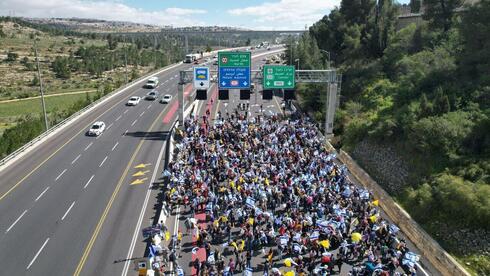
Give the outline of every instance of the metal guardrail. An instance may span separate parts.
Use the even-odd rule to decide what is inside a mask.
[[[157,73],[162,70],[168,67],[175,65],[179,63],[175,63],[160,69],[152,71],[149,73],[129,83],[122,86],[108,94],[107,94],[78,111],[73,114],[69,117],[63,120],[42,133],[25,144],[24,145],[0,160],[0,166],[2,166],[6,163],[38,142],[69,122],[82,114],[86,111],[94,107],[108,98],[111,97],[132,85],[142,80],[147,78],[152,75]]]

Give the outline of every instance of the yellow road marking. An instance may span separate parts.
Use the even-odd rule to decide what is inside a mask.
[[[151,171],[147,170],[145,171],[139,171],[132,175],[133,176],[142,176]]]
[[[141,163],[141,164],[136,165],[134,168],[138,169],[139,168],[147,168],[145,167],[152,165],[150,163],[146,164]]]
[[[142,179],[137,179],[133,181],[130,185],[135,185],[142,184],[148,179],[147,177]]]
[[[5,193],[1,196],[0,197],[0,201],[2,200],[9,194],[19,185],[24,181],[36,171],[45,163],[63,148],[76,137],[82,132],[87,130],[86,129],[90,126],[91,126],[93,122],[91,122],[85,126],[77,133],[50,155],[37,166],[26,175],[13,186]],[[97,117],[100,117],[112,109],[117,105],[126,100],[125,96],[124,98],[119,101],[112,106]]]
[[[86,247],[78,265],[74,273],[74,276],[78,276],[81,272],[96,239],[111,207],[118,193],[123,182],[127,175],[136,156],[145,140],[143,138],[139,143],[130,160],[127,165],[125,170],[118,183],[99,221],[97,225],[89,242]],[[164,108],[154,121],[147,132],[151,131],[156,123],[166,110],[168,108]]]

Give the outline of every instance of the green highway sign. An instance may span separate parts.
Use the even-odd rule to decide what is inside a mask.
[[[272,65],[264,65],[263,70],[263,89],[290,89],[295,88],[295,70],[294,66]]]
[[[250,67],[251,63],[251,53],[249,52],[218,52],[218,55],[219,67]]]

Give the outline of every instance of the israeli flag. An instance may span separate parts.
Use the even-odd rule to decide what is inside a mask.
[[[255,204],[255,199],[251,197],[247,197],[246,201],[246,205],[251,208],[254,208]]]
[[[152,245],[150,245],[149,248],[149,256],[151,257],[155,257],[157,252],[154,246]]]
[[[310,238],[311,241],[318,240],[319,238],[319,232],[317,231],[313,231],[315,232],[311,233]]]
[[[389,232],[394,235],[400,230],[396,225],[392,224],[390,224],[389,228]]]
[[[179,267],[178,269],[177,267],[177,275],[180,276],[184,276],[185,274],[184,275],[184,270],[183,269]]]
[[[363,199],[369,199],[369,192],[367,190],[363,190],[360,194],[360,198]]]
[[[343,196],[346,197],[351,197],[349,196],[353,193],[352,192],[348,186],[342,193]]]
[[[288,237],[283,235],[284,236],[280,236],[280,243],[281,245],[286,246],[288,241],[289,241],[289,238]]]

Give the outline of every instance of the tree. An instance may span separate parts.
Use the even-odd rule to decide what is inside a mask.
[[[450,105],[448,96],[445,94],[444,93],[443,88],[439,86],[436,90],[436,96],[434,102],[434,110],[437,114],[441,114],[448,113],[450,110]]]
[[[463,0],[425,0],[424,3],[426,8],[424,14],[424,19],[428,21],[431,26],[435,28],[442,29],[445,33],[451,28],[455,9],[461,7]]]
[[[251,40],[249,37],[246,41],[246,46],[250,46],[251,44]]]
[[[16,61],[17,57],[18,59],[18,54],[14,52],[8,52],[7,55],[6,61],[8,62],[12,62]]]
[[[418,13],[420,12],[421,4],[421,0],[411,0],[410,3],[410,12],[413,13]]]
[[[6,37],[6,35],[4,31],[3,30],[3,25],[0,25],[0,38],[2,38]]]
[[[32,80],[30,85],[33,86],[38,86],[39,84],[39,80],[37,76],[38,75],[34,75],[34,76],[33,80]]]
[[[490,24],[488,24],[488,18],[490,18],[490,1],[486,0],[478,3],[469,7],[463,15],[461,24],[459,25],[460,33],[463,39],[463,52],[460,58],[461,62],[461,68],[465,73],[471,83],[481,83],[486,85],[490,85]]]
[[[71,71],[69,66],[69,62],[68,58],[64,57],[57,56],[53,62],[52,62],[51,66],[57,77],[65,79],[69,79],[71,75]]]
[[[208,44],[206,47],[205,51],[207,52],[211,52],[212,50],[211,46]]]
[[[118,42],[117,42],[112,34],[108,34],[107,37],[108,46],[110,50],[113,50],[117,48],[117,46]]]
[[[424,118],[432,115],[433,111],[432,103],[429,102],[425,93],[422,93],[420,101],[420,114],[422,118]]]

